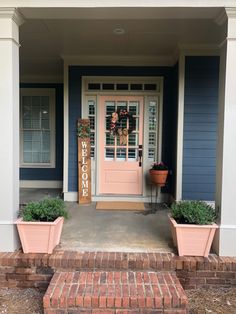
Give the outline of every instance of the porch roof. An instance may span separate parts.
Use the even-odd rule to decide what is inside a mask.
[[[213,50],[217,49],[222,40],[222,36],[225,32],[224,26],[217,24],[217,18],[222,14],[223,9],[218,7],[204,8],[199,7],[185,8],[149,7],[149,4],[142,7],[112,8],[112,3],[110,7],[82,8],[69,8],[69,3],[67,8],[27,8],[21,7],[19,10],[27,21],[20,27],[20,40],[21,44],[20,55],[21,77],[26,78],[32,76],[48,76],[62,79],[63,68],[62,63],[62,58],[69,59],[71,64],[102,65],[173,65],[176,61],[176,52],[179,47],[191,47],[197,49],[207,48]]]

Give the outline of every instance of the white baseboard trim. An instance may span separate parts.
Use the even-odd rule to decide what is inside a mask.
[[[20,188],[59,188],[57,189],[62,188],[63,181],[55,181],[37,180],[20,180]]]
[[[63,193],[64,201],[73,202],[77,202],[78,198],[78,193],[76,192],[65,192]]]
[[[92,196],[92,200],[93,202],[100,201],[122,201],[137,202],[141,201],[142,202],[148,203],[151,201],[151,197],[150,196],[146,197],[140,196],[126,196],[120,195],[122,196],[114,195],[102,195],[100,196]],[[76,202],[78,197],[78,196],[77,192],[65,192],[64,195],[64,200],[67,201],[72,202]],[[169,200],[169,194],[162,194],[157,198],[157,202],[168,202]],[[153,196],[153,202],[154,200],[155,196],[154,198]]]

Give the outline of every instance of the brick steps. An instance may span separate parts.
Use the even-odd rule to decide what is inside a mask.
[[[174,272],[131,271],[89,271],[61,272],[57,271],[54,275],[47,290],[43,301],[45,314],[79,313],[94,314],[131,314],[178,313],[180,314],[187,313],[187,298],[183,289],[179,281]]]

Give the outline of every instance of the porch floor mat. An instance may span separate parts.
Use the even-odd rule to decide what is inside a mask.
[[[145,209],[144,203],[142,202],[136,202],[118,201],[100,201],[96,203],[96,209],[98,210],[117,211],[117,210],[124,211],[144,211]]]

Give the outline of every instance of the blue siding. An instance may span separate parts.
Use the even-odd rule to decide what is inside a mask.
[[[70,66],[69,69],[69,170],[69,174],[68,185],[69,191],[77,191],[77,148],[76,127],[77,119],[81,117],[81,80],[82,76],[123,76],[121,77],[130,76],[164,76],[163,115],[163,137],[162,160],[168,164],[175,172],[176,141],[177,101],[177,95],[176,91],[177,85],[177,77],[178,67],[117,67],[104,67],[100,66],[96,67]],[[174,191],[173,181],[173,175],[169,181],[168,191]]]
[[[183,199],[215,200],[216,163],[217,127],[218,97],[219,69],[219,57],[186,57],[185,74],[185,97],[184,120],[184,132],[183,163]]]
[[[63,84],[31,84],[23,83],[19,85],[22,88],[54,88],[56,92],[56,104],[55,108],[56,116],[55,118],[56,126],[56,168],[20,168],[20,180],[54,180],[63,181]]]

